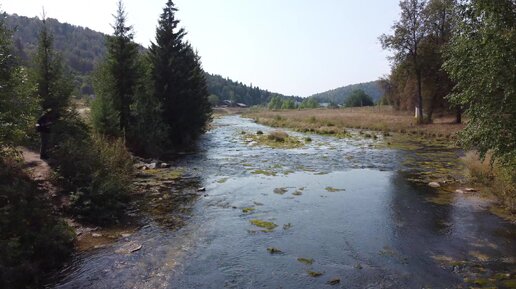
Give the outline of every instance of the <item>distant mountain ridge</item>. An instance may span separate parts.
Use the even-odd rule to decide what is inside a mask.
[[[354,91],[360,89],[362,90],[372,98],[375,103],[379,101],[383,95],[383,91],[380,85],[379,81],[373,81],[362,83],[349,85],[341,87],[324,92],[315,94],[310,97],[315,99],[320,102],[325,102],[329,103],[332,102],[336,104],[344,104],[348,96]]]

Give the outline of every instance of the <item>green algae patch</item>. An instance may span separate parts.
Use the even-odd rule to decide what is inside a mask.
[[[268,247],[267,250],[270,254],[279,254],[283,253],[280,249],[273,247]]]
[[[319,277],[323,275],[324,274],[323,272],[313,271],[309,270],[311,271],[307,271],[308,275],[312,277]]]
[[[312,265],[314,261],[314,259],[312,258],[307,258],[299,257],[301,258],[297,258],[297,261],[304,264],[308,265]]]
[[[276,224],[272,222],[264,221],[256,219],[252,219],[254,220],[250,220],[250,223],[258,227],[263,228],[269,231],[270,231],[274,230],[277,226]]]
[[[230,179],[228,178],[222,178],[218,180],[217,179],[217,183],[222,184],[226,182],[228,182],[226,181]]]
[[[276,194],[282,195],[286,193],[287,191],[288,193],[288,189],[286,188],[276,188],[272,191]]]
[[[512,279],[510,280],[506,280],[501,282],[502,285],[507,288],[516,288],[516,279]]]
[[[243,208],[242,211],[243,213],[247,214],[251,213],[255,211],[255,208],[253,207],[245,207],[247,208]]]
[[[302,192],[298,190],[296,190],[296,191],[292,193],[292,195],[297,196],[301,196],[302,194]]]
[[[161,180],[176,180],[180,179],[183,175],[184,173],[184,169],[182,168],[178,168],[174,169],[150,169],[142,172],[145,176],[146,175],[154,177]]]
[[[345,191],[345,189],[339,189],[332,187],[329,186],[325,188],[326,191],[331,192],[338,192]]]
[[[285,131],[273,131],[266,135],[264,134],[260,135],[256,134],[247,134],[243,135],[244,140],[249,144],[254,145],[267,146],[272,148],[283,149],[290,149],[303,147],[305,143],[298,138],[293,136],[288,135]]]
[[[257,175],[274,176],[278,175],[277,174],[277,173],[273,171],[270,171],[260,169],[256,170],[250,173]]]

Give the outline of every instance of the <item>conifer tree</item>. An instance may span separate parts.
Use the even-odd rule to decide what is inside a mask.
[[[27,73],[19,64],[13,54],[12,39],[11,41],[12,33],[6,26],[5,21],[6,13],[0,13],[0,158],[7,153],[10,152],[23,141],[27,137],[35,122],[35,116],[38,108],[37,99],[31,96],[34,92],[34,87],[29,83]]]
[[[127,16],[122,1],[119,1],[114,25],[113,26],[114,32],[112,36],[108,36],[107,41],[107,55],[104,63],[99,66],[96,76],[96,90],[98,97],[96,100],[93,123],[97,131],[104,134],[116,136],[119,135],[125,135],[130,126],[130,109],[131,105],[134,101],[135,90],[139,80],[138,65],[138,46],[133,41],[134,34],[132,26],[127,26],[126,22]],[[118,132],[114,130],[117,125]]]
[[[53,44],[53,37],[47,26],[45,18],[43,16],[43,25],[39,35],[39,41],[35,59],[35,79],[37,83],[37,88],[38,94],[41,99],[41,105],[43,110],[47,110],[50,109],[56,113],[62,113],[64,109],[68,106],[73,87],[69,78],[65,77],[63,65],[61,57],[54,49]]]
[[[154,86],[155,98],[161,101],[163,108],[163,119],[168,125],[169,140],[173,146],[179,147],[191,144],[204,130],[211,115],[211,108],[208,102],[208,95],[203,71],[200,65],[200,60],[189,44],[182,40],[186,33],[183,28],[178,28],[179,21],[174,17],[177,9],[172,1],[168,0],[160,18],[156,34],[156,42],[151,44],[149,56],[151,64],[151,75]]]

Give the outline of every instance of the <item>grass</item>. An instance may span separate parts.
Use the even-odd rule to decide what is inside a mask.
[[[397,111],[387,105],[380,107],[371,107],[335,109],[282,110],[284,111],[254,110],[245,112],[244,116],[254,119],[256,122],[273,127],[287,127],[302,132],[306,132],[344,137],[348,136],[347,128],[374,130],[375,131],[382,131],[386,133],[395,132],[414,134],[432,137],[439,137],[452,138],[459,131],[463,128],[463,124],[453,124],[453,117],[446,117],[436,118],[433,124],[420,125],[416,125],[416,121],[412,114],[408,112]]]
[[[250,134],[244,133],[243,138],[248,141],[252,141],[259,145],[267,146],[273,148],[287,149],[298,148],[304,146],[304,143],[297,138],[289,135],[284,131],[279,130],[275,130],[266,134],[260,134],[256,133]]]
[[[491,155],[489,152],[482,162],[477,152],[469,151],[462,159],[467,169],[469,177],[472,181],[485,186],[488,191],[499,199],[511,219],[514,219],[516,214],[516,171],[515,171],[509,167],[501,167],[496,161],[492,163]]]

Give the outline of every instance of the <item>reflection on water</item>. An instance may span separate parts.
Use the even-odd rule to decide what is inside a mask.
[[[79,255],[59,283],[48,287],[57,288],[319,288],[333,285],[326,283],[331,280],[341,280],[337,285],[346,288],[452,288],[463,284],[466,277],[472,285],[482,278],[501,286],[514,275],[505,275],[515,270],[515,227],[482,210],[482,201],[454,195],[449,204],[441,205],[427,201],[436,191],[416,182],[409,181],[416,173],[403,161],[417,156],[413,152],[384,148],[373,148],[375,140],[355,138],[346,139],[312,136],[312,143],[302,148],[290,150],[275,150],[263,147],[248,146],[241,138],[241,131],[250,132],[269,129],[236,116],[228,116],[216,120],[214,129],[202,140],[199,153],[181,158],[177,164],[187,169],[193,178],[167,197],[159,196],[151,202],[160,210],[145,210],[144,226],[132,235],[108,247]],[[128,254],[120,254],[116,251],[129,242],[142,244],[141,250]],[[255,225],[260,222],[269,222],[278,226],[268,230]],[[164,221],[172,217],[181,218],[172,228]],[[449,156],[458,152],[450,151],[442,160],[449,166],[453,165]],[[198,186],[206,187],[206,193],[196,193]],[[313,263],[299,262],[298,258],[313,259]],[[271,254],[267,248],[279,249],[281,253]],[[310,273],[323,273],[314,278]]]

